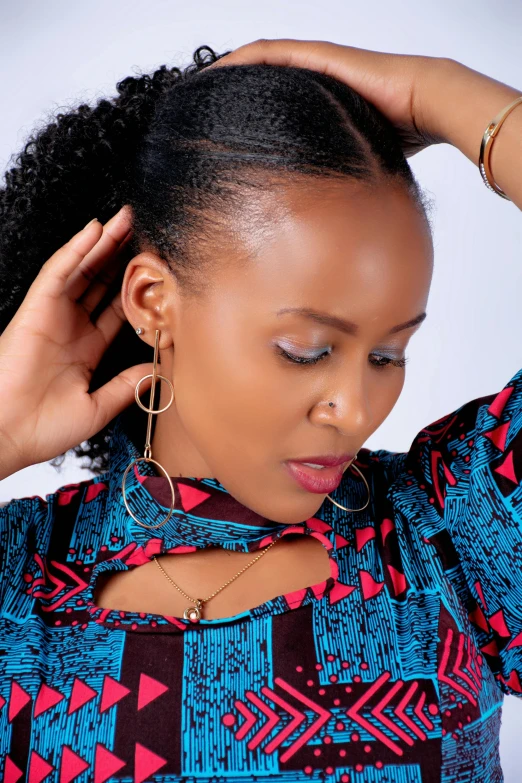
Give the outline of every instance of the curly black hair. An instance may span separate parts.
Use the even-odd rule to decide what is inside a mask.
[[[333,78],[305,68],[264,65],[236,65],[199,72],[229,52],[219,55],[208,46],[199,46],[185,69],[163,65],[153,72],[120,80],[115,98],[101,98],[93,108],[84,103],[66,113],[59,112],[43,128],[36,128],[5,174],[5,186],[0,191],[0,334],[11,320],[44,262],[94,215],[104,223],[125,204],[130,204],[133,212],[133,236],[125,250],[129,260],[147,245],[164,259],[184,290],[196,296],[209,280],[212,257],[202,251],[222,218],[244,209],[246,189],[272,187],[277,181],[307,177],[354,178],[370,183],[386,178],[404,184],[429,224],[429,201],[417,182],[405,158],[396,131],[384,115],[349,86]],[[89,391],[94,391],[128,366],[151,361],[151,350],[125,322],[93,374]],[[112,423],[70,451],[89,460],[81,466],[99,475],[107,471]],[[120,273],[91,317],[94,321],[121,286],[126,260]],[[135,434],[138,406],[129,406],[122,415],[131,437]],[[65,457],[63,453],[50,462],[58,470]]]

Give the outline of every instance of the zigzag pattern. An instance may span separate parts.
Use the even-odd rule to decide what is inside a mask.
[[[306,715],[303,709],[297,709],[281,696],[265,685],[260,691],[283,711],[291,716],[291,720],[282,727],[277,725],[283,720],[271,707],[264,702],[252,691],[247,691],[245,695],[267,719],[248,742],[249,750],[256,748],[271,732],[277,726],[277,733],[264,748],[264,753],[272,753],[306,721]],[[313,718],[312,722],[281,755],[280,761],[285,762],[290,758],[319,731],[322,726],[329,720],[331,712],[309,698],[281,678],[276,678],[275,683],[298,700],[305,707],[312,712]],[[238,730],[235,735],[237,740],[243,739],[250,731],[258,719],[244,702],[236,699],[235,706],[245,718],[245,722]]]
[[[438,675],[439,680],[447,684],[461,695],[475,707],[477,703],[477,699],[481,686],[482,678],[476,655],[471,653],[476,651],[468,637],[462,633],[458,634],[458,646],[455,660],[450,664],[452,643],[454,634],[453,629],[449,628],[444,643],[444,652],[439,664]]]
[[[394,709],[389,705],[400,692],[405,684],[401,679],[387,686],[390,676],[390,672],[384,672],[375,683],[371,684],[367,690],[347,712],[348,716],[374,737],[380,741],[397,756],[403,756],[403,751],[396,739],[401,740],[406,744],[412,746],[416,739],[425,740],[427,736],[424,730],[413,721],[405,712],[418,688],[418,683],[409,684],[401,695],[400,703]],[[431,730],[435,727],[431,720],[424,714],[423,709],[427,695],[422,692],[416,701],[415,705],[411,704],[413,713],[424,727]],[[378,703],[372,707],[370,704],[375,694],[385,686],[384,694],[380,696]],[[384,726],[388,729],[394,739],[390,738],[384,731]],[[401,723],[409,729],[409,734],[402,728]],[[389,716],[383,711],[389,707]]]

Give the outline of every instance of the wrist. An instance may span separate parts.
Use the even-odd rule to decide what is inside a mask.
[[[16,452],[11,445],[10,439],[3,430],[0,429],[0,481],[17,472],[27,466],[17,455]]]
[[[426,56],[422,58],[422,64],[419,68],[412,99],[412,115],[415,125],[419,131],[423,135],[432,143],[450,143],[446,131],[441,97],[444,93],[445,86],[452,77],[454,69],[460,64],[448,58],[443,58]]]
[[[487,126],[497,112],[519,95],[521,91],[492,78],[450,58],[427,58],[415,97],[414,114],[415,120],[429,138],[433,138],[435,142],[445,142],[455,146],[477,165],[482,137]]]

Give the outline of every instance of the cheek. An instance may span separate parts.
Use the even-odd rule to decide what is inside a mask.
[[[378,371],[373,371],[373,376],[377,375],[377,378],[372,378],[368,392],[375,422],[374,428],[377,429],[392,411],[400,396],[405,383],[405,371],[391,368],[383,370],[380,376]]]
[[[173,373],[178,414],[191,439],[207,455],[215,443],[221,461],[228,463],[237,458],[258,462],[261,453],[274,448],[275,440],[287,420],[288,412],[285,408],[296,409],[281,387],[280,374],[252,351],[236,341],[235,346],[230,339],[220,339],[219,334],[198,336],[195,331],[190,342],[180,340],[180,348],[176,349]]]

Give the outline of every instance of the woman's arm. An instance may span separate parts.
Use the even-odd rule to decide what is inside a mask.
[[[478,166],[478,156],[483,133],[494,116],[517,97],[522,95],[522,89],[518,90],[472,69],[455,60],[437,59],[427,71],[422,92],[419,96],[417,112],[422,126],[429,127],[432,133],[455,146]],[[490,165],[495,182],[518,207],[522,210],[522,104],[518,104],[508,115],[492,144],[490,158]]]

